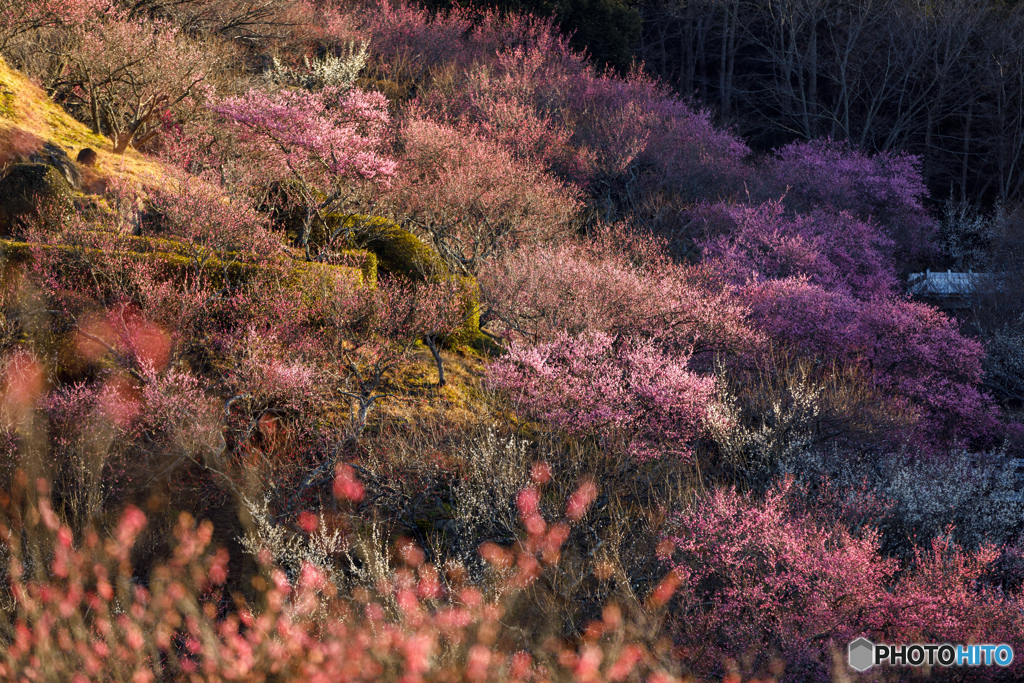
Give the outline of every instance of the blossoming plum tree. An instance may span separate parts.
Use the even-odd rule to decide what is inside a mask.
[[[508,354],[489,366],[489,380],[494,386],[508,392],[514,402],[528,412],[568,432],[580,435],[595,435],[608,447],[622,450],[641,461],[667,455],[686,458],[690,455],[689,443],[701,433],[708,406],[714,394],[714,380],[696,375],[687,368],[688,356],[666,354],[650,341],[632,338],[615,338],[599,333],[571,337],[562,333],[551,342],[528,347],[512,346]]]
[[[874,222],[883,227],[899,249],[901,259],[920,258],[932,254],[935,222],[929,215],[922,201],[928,193],[920,172],[920,160],[914,156],[887,152],[870,156],[828,139],[792,143],[779,150],[776,157],[765,166],[763,182],[770,193],[777,197],[783,194],[786,207],[803,212],[818,208],[848,212],[861,220]]]
[[[482,137],[414,116],[402,129],[405,151],[398,176],[383,198],[395,218],[415,226],[428,236],[439,252],[456,272],[476,275],[486,262],[518,246],[561,240],[570,232],[581,199],[576,189],[557,180],[533,165],[516,159],[508,150]]]
[[[1,0],[0,5],[0,52],[6,47],[9,41],[20,35],[43,29],[83,24],[94,19],[110,8],[110,0],[10,0]]]
[[[315,92],[282,90],[272,94],[254,89],[241,96],[229,98],[212,107],[238,135],[242,155],[238,160],[246,166],[251,182],[257,186],[285,178],[296,181],[306,213],[299,244],[307,248],[312,223],[343,205],[359,181],[382,182],[395,174],[397,163],[381,151],[389,120],[386,100],[381,94],[354,89],[341,90],[330,88]]]
[[[676,634],[685,652],[700,652],[703,656],[692,664],[708,675],[727,657],[754,650],[765,668],[771,651],[784,653],[787,673],[806,681],[832,681],[833,663],[830,647],[840,647],[862,634],[873,633],[892,642],[960,642],[981,631],[999,643],[1019,639],[1020,612],[1018,598],[1001,599],[995,590],[978,583],[984,569],[999,553],[989,545],[969,553],[942,539],[921,550],[914,566],[901,575],[898,561],[881,556],[878,531],[869,526],[852,535],[839,520],[842,506],[809,508],[801,490],[787,478],[762,500],[723,488],[679,512],[664,555],[683,577]]]
[[[892,255],[893,243],[878,226],[858,219],[845,211],[834,213],[819,209],[805,214],[787,215],[781,201],[770,201],[761,205],[703,205],[692,212],[694,222],[701,226],[703,236],[696,241],[706,260],[712,262],[737,284],[743,284],[750,278],[784,278],[794,276],[806,276],[811,282],[829,290],[842,290],[860,298],[892,294],[896,288]]]

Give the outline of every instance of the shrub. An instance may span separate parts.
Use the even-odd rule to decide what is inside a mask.
[[[986,352],[983,362],[985,374],[985,385],[995,398],[1004,402],[1013,402],[1019,405],[1024,405],[1024,315],[1017,320],[1006,323],[1000,328],[986,331],[983,340]]]
[[[845,210],[862,221],[873,221],[883,227],[899,249],[901,261],[919,259],[933,255],[935,224],[921,202],[928,194],[919,170],[919,159],[909,155],[882,152],[872,156],[850,149],[844,144],[826,140],[796,141],[778,150],[777,155],[766,164],[763,170],[766,189],[775,196],[783,195],[786,206],[798,212],[821,208],[836,212]]]
[[[338,217],[340,225],[338,229],[348,234],[351,242],[368,251],[376,257],[378,266],[382,273],[407,279],[415,283],[432,283],[454,288],[459,299],[460,321],[453,330],[428,334],[426,340],[429,346],[436,340],[443,340],[446,345],[455,346],[475,342],[479,336],[480,322],[479,288],[474,277],[453,275],[438,254],[412,233],[383,218],[358,215]],[[443,375],[440,358],[433,347],[439,370]]]
[[[645,460],[667,456],[687,459],[691,456],[690,443],[703,432],[706,413],[714,391],[713,380],[697,376],[687,368],[688,355],[667,355],[650,341],[593,333],[572,337],[562,333],[551,342],[530,346],[512,345],[507,355],[493,362],[488,369],[488,378],[492,386],[509,394],[513,402],[529,415],[544,420],[569,433],[596,436],[603,446]]]
[[[6,552],[12,610],[0,611],[0,636],[4,641],[0,677],[41,674],[71,680],[76,676],[107,676],[125,680],[187,680],[195,677],[248,678],[279,675],[287,679],[356,681],[449,679],[522,681],[572,677],[597,683],[623,680],[632,676],[667,682],[674,667],[663,652],[654,648],[642,618],[636,618],[615,604],[589,626],[586,637],[567,642],[546,639],[546,630],[533,625],[530,633],[506,624],[526,602],[534,601],[558,567],[565,538],[590,507],[593,498],[582,486],[558,520],[545,521],[537,506],[538,488],[526,487],[518,497],[519,518],[527,530],[511,550],[490,542],[479,549],[493,576],[493,594],[461,581],[456,567],[439,568],[425,561],[425,553],[409,541],[396,543],[393,554],[375,538],[361,539],[347,531],[348,518],[332,532],[357,542],[364,552],[348,551],[349,571],[330,574],[311,562],[301,562],[291,577],[272,563],[265,544],[280,531],[274,522],[252,527],[272,537],[262,539],[250,600],[236,593],[230,607],[225,600],[235,567],[225,549],[212,547],[213,525],[182,514],[173,526],[174,546],[141,582],[134,579],[132,557],[150,520],[138,507],[127,507],[108,535],[91,530],[79,539],[64,525],[47,500],[45,482],[39,482],[39,505],[27,504],[23,486],[4,501],[9,511],[0,530]],[[364,490],[350,466],[342,466],[334,474],[333,488],[343,510],[363,499]],[[662,605],[676,585],[667,581],[653,595],[653,604]],[[307,547],[288,547],[292,554],[311,556]],[[33,541],[21,541],[27,529]]]

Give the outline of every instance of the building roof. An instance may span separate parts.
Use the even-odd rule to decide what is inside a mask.
[[[967,297],[974,293],[981,284],[991,279],[992,275],[988,273],[960,272],[947,271],[942,273],[928,270],[923,273],[911,273],[908,279],[908,291],[910,295],[927,298]]]

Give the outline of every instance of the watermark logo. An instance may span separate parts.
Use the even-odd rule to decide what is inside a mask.
[[[1014,655],[1012,647],[1006,644],[985,644],[963,645],[941,644],[909,644],[905,645],[877,644],[862,637],[848,643],[848,659],[850,667],[859,672],[865,671],[873,666],[888,664],[892,666],[941,666],[945,667],[958,666],[993,666],[1007,667],[1012,663]]]

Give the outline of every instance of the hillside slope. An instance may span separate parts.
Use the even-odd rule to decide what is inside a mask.
[[[89,128],[69,115],[49,98],[43,90],[24,76],[11,68],[0,57],[0,167],[26,158],[49,142],[65,150],[72,160],[84,148],[92,148],[98,155],[96,166],[83,172],[83,191],[100,194],[110,182],[115,179],[144,186],[158,185],[165,176],[160,164],[132,150],[122,155],[115,154],[109,139],[91,132]]]

